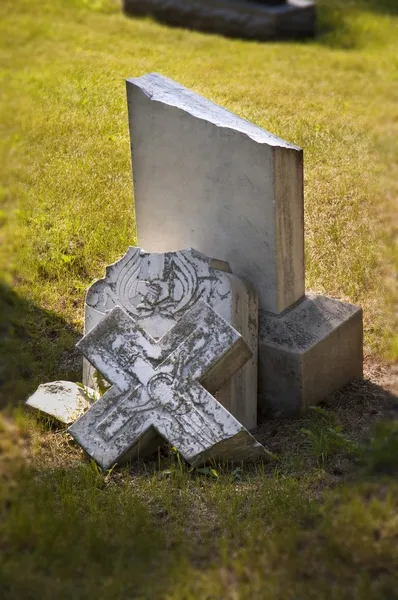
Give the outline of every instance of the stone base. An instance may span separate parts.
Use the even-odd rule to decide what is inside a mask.
[[[124,0],[124,12],[133,15],[150,15],[165,23],[176,26],[235,37],[260,40],[298,38],[314,36],[315,32],[316,11],[314,0],[289,0],[285,3],[277,3],[271,5],[245,0]]]
[[[261,310],[259,325],[259,406],[260,414],[274,417],[292,417],[301,414],[310,406],[318,403],[331,393],[349,383],[352,379],[363,377],[363,340],[362,309],[354,305],[323,296],[308,294],[304,299],[280,315],[273,315]]]

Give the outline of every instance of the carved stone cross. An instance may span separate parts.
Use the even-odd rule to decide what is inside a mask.
[[[207,257],[191,248],[173,252],[159,253],[148,253],[138,247],[130,247],[122,258],[106,268],[106,275],[91,286],[87,291],[85,302],[85,335],[115,306],[119,306],[157,341],[178,322],[184,314],[200,300],[206,303],[237,330],[242,336],[252,352],[252,358],[217,391],[217,400],[247,428],[255,427],[257,423],[257,377],[258,309],[256,292],[248,283],[232,274],[227,263]],[[85,359],[83,373],[83,384],[96,390],[95,369]]]
[[[104,469],[138,455],[143,456],[153,450],[153,443],[159,435],[172,444],[191,465],[203,464],[209,458],[239,460],[252,459],[264,454],[264,449],[238,421],[212,396],[250,357],[251,353],[240,334],[205,303],[199,301],[157,342],[120,307],[116,307],[77,344],[78,348],[112,386],[88,411],[69,428],[69,432],[95,461]]]

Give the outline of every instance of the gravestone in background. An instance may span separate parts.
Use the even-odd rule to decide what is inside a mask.
[[[288,0],[241,0],[245,2],[250,2],[260,4],[271,6],[286,4]]]
[[[316,15],[314,0],[258,0],[254,1],[246,0],[123,0],[124,11],[128,14],[142,16],[151,15],[160,21],[171,25],[234,37],[262,40],[309,37],[315,35]]]
[[[304,264],[303,154],[301,149],[240,118],[223,108],[158,74],[150,74],[139,78],[127,80],[127,91],[138,243],[148,251],[166,252],[190,246],[229,263],[234,274],[249,280],[258,291],[260,310],[259,365],[260,407],[276,415],[295,415],[362,374],[362,311],[358,307],[321,296],[305,295]]]
[[[257,367],[258,345],[258,303],[254,287],[232,274],[228,264],[208,257],[190,248],[174,252],[149,254],[140,248],[131,247],[123,258],[107,268],[105,278],[94,283],[87,291],[85,305],[85,331],[86,335],[114,306],[120,306],[156,340],[161,339],[178,321],[182,316],[200,300],[207,303],[242,335],[249,347],[252,355],[245,365],[218,390],[217,398],[247,429],[257,425]],[[95,369],[85,360],[83,379],[85,385],[96,388]]]
[[[209,306],[201,301],[195,301],[171,329],[157,341],[118,305],[82,338],[77,347],[112,386],[84,415],[69,428],[69,432],[95,461],[105,470],[128,459],[150,454],[155,450],[159,436],[173,445],[190,464],[196,466],[210,460],[243,460],[257,458],[265,454],[264,449],[234,417],[212,396],[251,356],[251,352],[239,333],[235,330]]]

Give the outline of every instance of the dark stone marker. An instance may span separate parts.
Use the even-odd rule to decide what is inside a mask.
[[[277,5],[286,4],[287,0],[244,0],[242,1],[248,2],[252,2],[260,4],[269,5]]]
[[[234,37],[259,40],[286,39],[312,37],[315,33],[315,27],[316,13],[314,0],[124,0],[124,11],[128,14],[142,16],[150,15],[162,22],[175,26]]]

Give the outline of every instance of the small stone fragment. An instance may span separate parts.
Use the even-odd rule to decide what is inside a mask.
[[[71,424],[86,412],[90,407],[99,397],[99,393],[87,387],[80,387],[75,383],[67,381],[56,381],[40,385],[35,393],[26,401],[26,405],[32,408],[36,409],[53,417],[57,420],[68,425]]]

